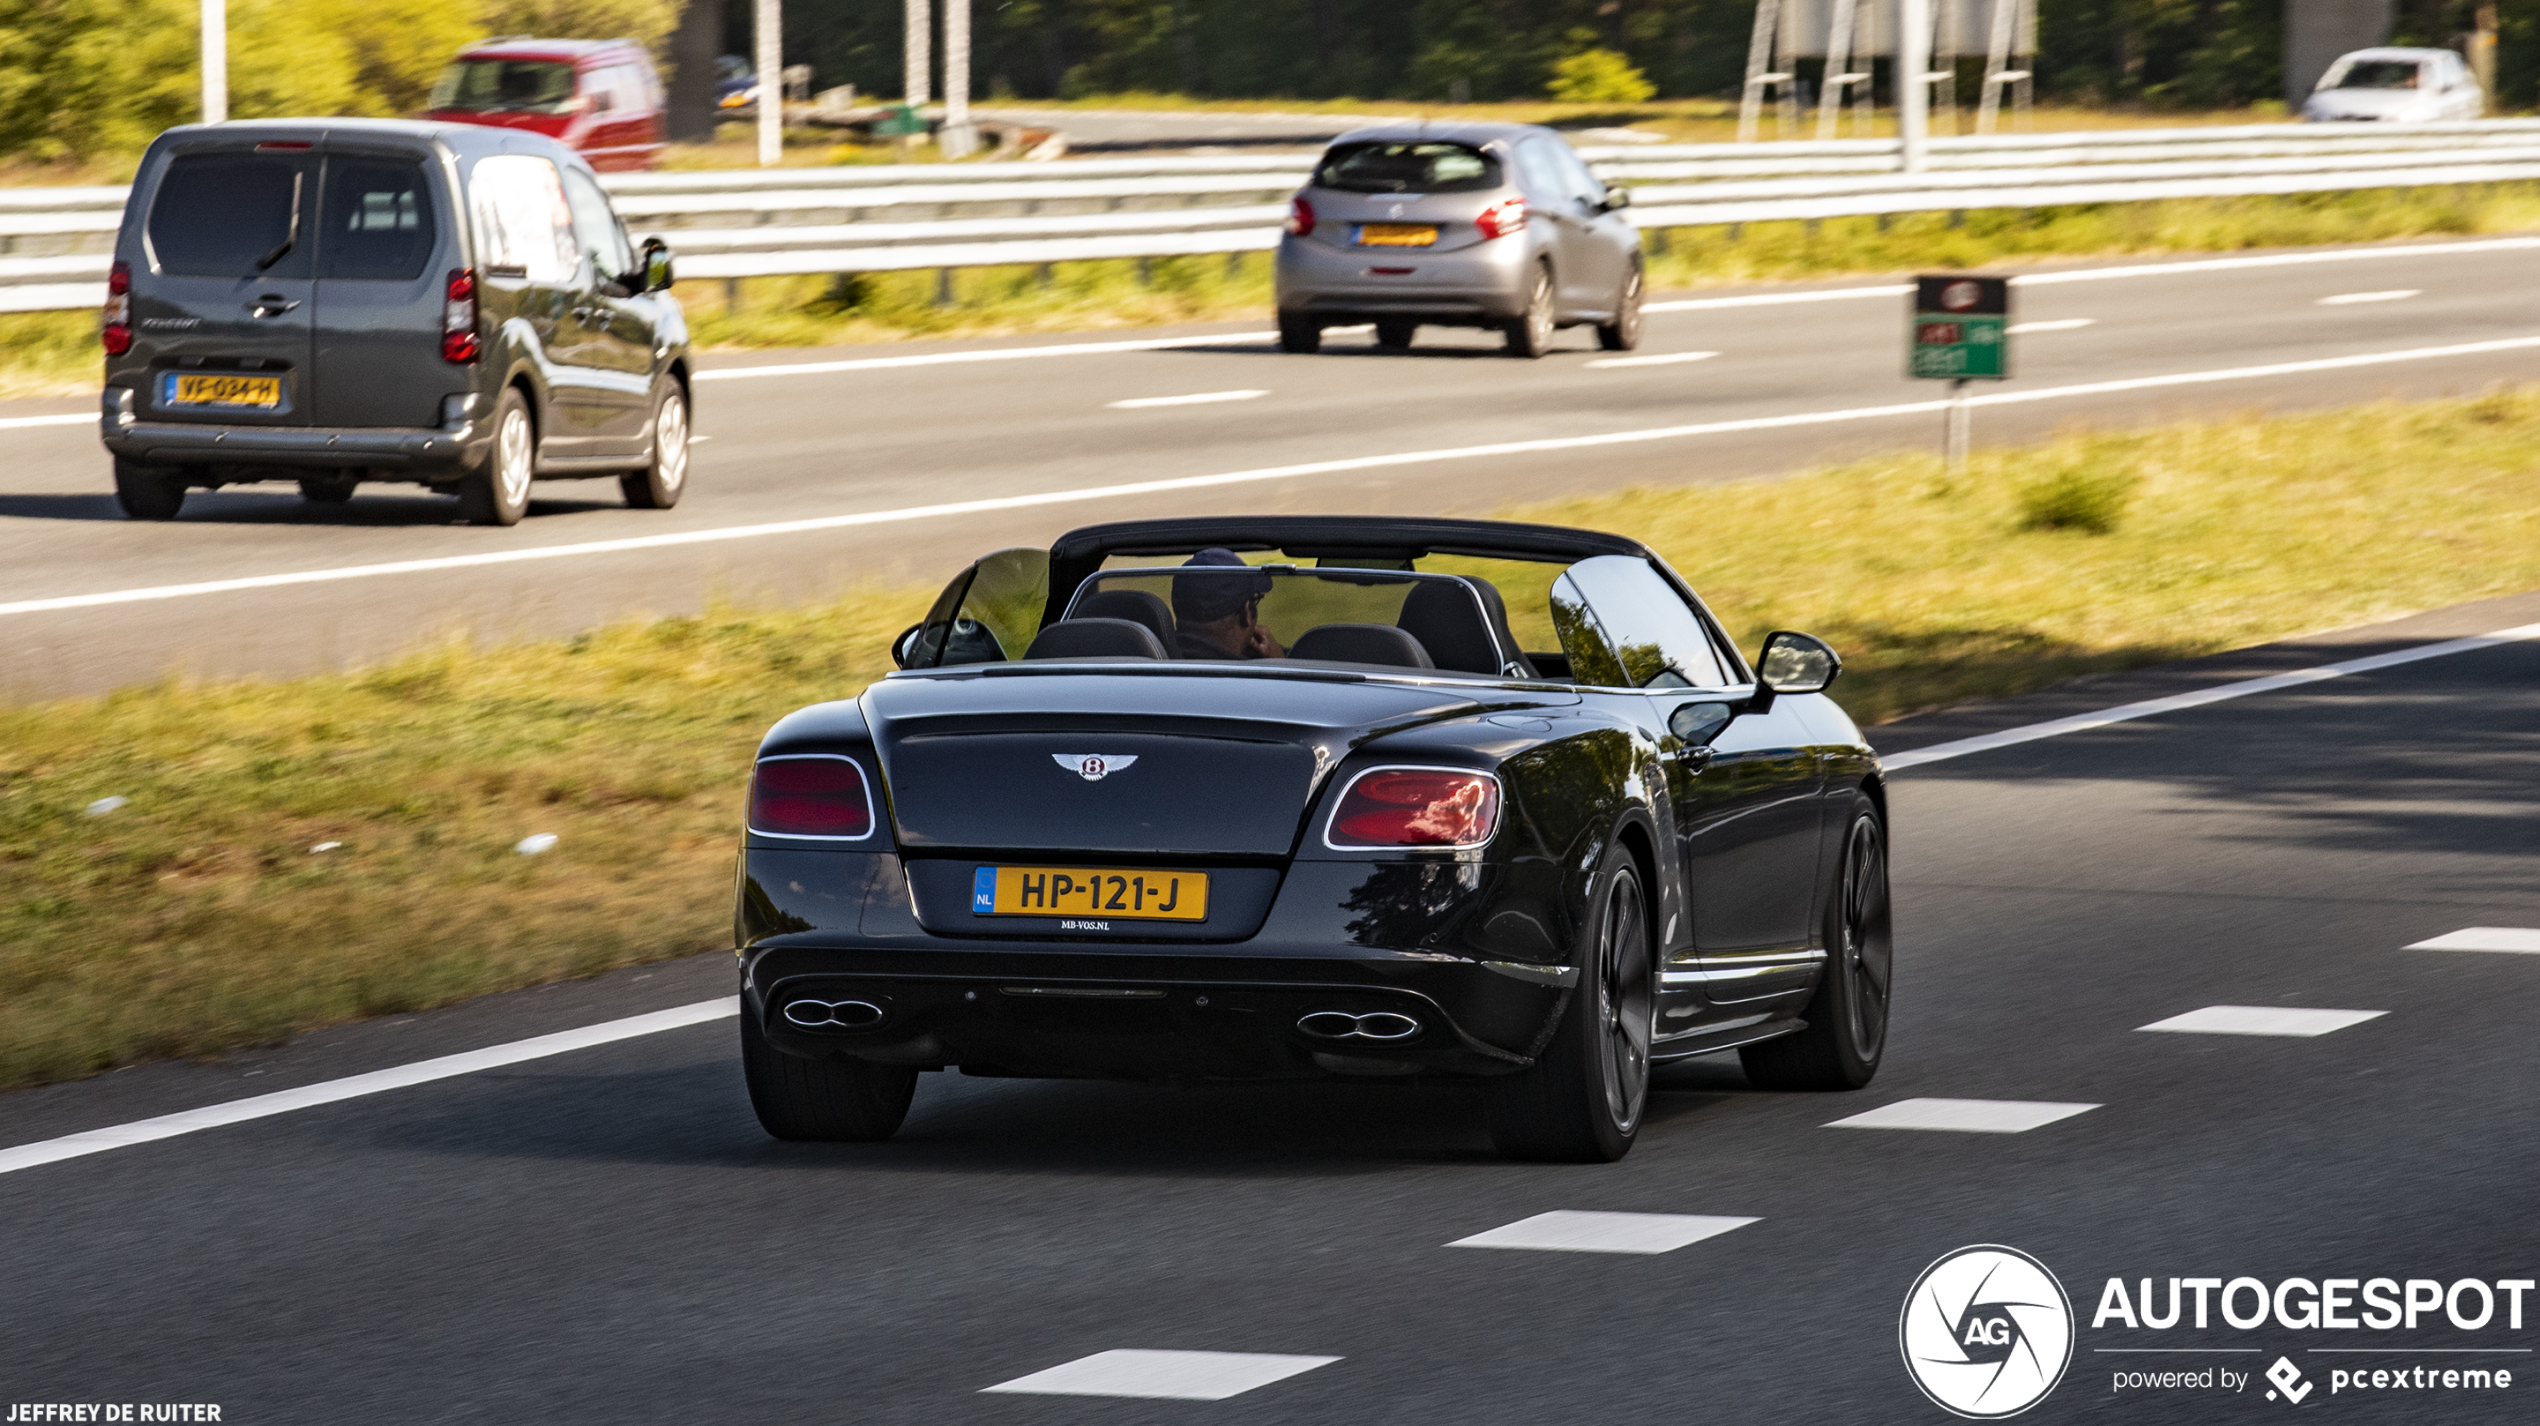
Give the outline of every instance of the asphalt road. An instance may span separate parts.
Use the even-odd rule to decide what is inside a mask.
[[[1682,297],[1654,315],[1634,365],[1612,365],[1583,329],[1540,363],[1506,360],[1478,333],[1434,330],[1409,354],[1381,353],[1367,336],[1334,336],[1320,357],[1281,356],[1258,326],[709,357],[697,392],[697,446],[689,497],[672,513],[621,509],[613,481],[547,483],[528,520],[510,531],[452,525],[454,502],[387,485],[339,507],[306,506],[288,485],[195,494],[172,524],[125,522],[111,500],[108,465],[89,426],[12,424],[87,409],[77,400],[1,403],[0,697],[95,692],[167,673],[283,675],[375,659],[456,628],[486,638],[561,633],[630,614],[687,612],[717,593],[744,599],[803,599],[859,581],[934,587],[983,550],[1046,541],[1072,524],[1149,515],[1243,511],[1488,512],[1529,497],[1742,478],[1939,439],[1937,400],[1941,385],[1902,376],[1903,296],[1859,282]],[[2230,408],[2326,406],[2387,393],[2436,394],[2540,377],[2540,287],[2527,280],[2540,241],[2386,247],[2323,262],[2319,253],[2058,271],[2016,288],[2015,379],[1980,395],[1979,442],[2033,440],[2068,422],[2133,423]],[[123,592],[348,569],[363,577],[106,603]],[[488,558],[629,539],[640,543],[535,560],[379,572],[382,563]],[[1202,404],[1121,406],[1115,403],[1233,394]],[[1059,355],[983,360],[1000,350],[1055,348]]]
[[[1171,1089],[926,1076],[902,1137],[880,1146],[779,1145],[751,1122],[728,1019],[1,1175],[0,1401],[218,1403],[224,1423],[618,1421],[1161,1423],[1944,1422],[1899,1365],[1898,1310],[1924,1265],[1963,1244],[2010,1244],[2052,1268],[2081,1318],[2070,1375],[2026,1420],[2220,1422],[2282,1412],[2260,1373],[2281,1356],[2309,1383],[2302,1409],[2353,1422],[2530,1421],[2540,1303],[2467,1332],[2432,1314],[2413,1331],[2093,1327],[2107,1278],[2530,1280],[2540,1260],[2533,1196],[2540,956],[2402,949],[2465,927],[2540,928],[2540,818],[2531,776],[2540,720],[2540,643],[2523,640],[1904,770],[1894,778],[1899,997],[1888,1066],[1869,1089],[1844,1095],[1757,1093],[1728,1058],[1670,1072],[1636,1152],[1613,1167],[1518,1167],[1493,1158],[1469,1090],[1381,1085]],[[710,957],[324,1033],[213,1064],[157,1066],[0,1099],[0,1145],[15,1145],[728,993],[731,962]],[[1889,749],[2540,619],[2527,596],[1893,725]],[[1290,1354],[1338,1359],[1214,1403],[982,1392],[1031,1373],[1120,1350]],[[1478,1250],[1453,1240],[1564,1209],[1756,1219],[1665,1254]],[[2020,1134],[1829,1128],[1832,1120],[1928,1097],[2093,1106]],[[2156,1020],[2218,1006],[2382,1012],[2316,1037],[2142,1032]],[[2329,1392],[2330,1371],[2427,1365],[2512,1370],[2508,1391]],[[2218,1367],[2259,1378],[2243,1390],[2114,1391],[2117,1371]]]

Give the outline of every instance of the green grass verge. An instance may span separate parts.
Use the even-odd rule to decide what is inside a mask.
[[[814,609],[730,610],[491,650],[437,645],[372,671],[270,684],[141,687],[99,699],[0,710],[0,1087],[59,1080],[138,1060],[266,1042],[301,1029],[725,945],[734,839],[749,752],[767,724],[802,703],[851,695],[886,667],[885,641],[925,606],[926,590],[860,593]],[[1521,517],[1632,532],[1689,574],[1749,648],[1771,627],[1807,628],[1833,639],[1849,662],[1835,695],[1863,720],[2540,585],[2540,388],[2464,399],[2108,433],[2077,431],[2036,447],[1982,451],[1955,482],[1927,454],[1888,456],[1775,481],[1625,492],[1510,511]],[[539,857],[512,850],[537,832],[561,839]],[[101,816],[83,810],[110,796],[129,800]]]

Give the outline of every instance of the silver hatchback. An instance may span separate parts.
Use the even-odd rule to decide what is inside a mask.
[[[1541,357],[1558,327],[1593,324],[1606,350],[1630,350],[1640,337],[1643,278],[1638,231],[1626,214],[1628,192],[1605,187],[1554,130],[1528,125],[1411,123],[1373,126],[1344,133],[1323,153],[1308,184],[1295,195],[1277,260],[1276,287],[1281,345],[1286,352],[1316,352],[1325,327],[1373,322],[1380,346],[1406,349],[1422,324],[1501,330],[1511,356]]]

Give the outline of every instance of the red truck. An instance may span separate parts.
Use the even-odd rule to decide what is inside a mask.
[[[645,47],[631,40],[565,40],[510,36],[487,41],[463,50],[444,70],[434,88],[427,117],[431,120],[526,129],[555,139],[578,151],[596,171],[638,171],[652,169],[665,145],[665,92]]]

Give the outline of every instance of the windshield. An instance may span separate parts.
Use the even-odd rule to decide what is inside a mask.
[[[1103,570],[1080,587],[1068,608],[1067,619],[1121,619],[1141,624],[1156,634],[1170,658],[1189,660],[1283,659],[1495,674],[1506,671],[1516,651],[1471,583],[1453,576],[1388,569],[1227,563]]]
[[[571,62],[511,59],[463,59],[446,66],[435,85],[430,106],[435,110],[556,114],[566,112],[574,95],[574,66]]]
[[[1314,178],[1315,186],[1347,192],[1430,193],[1481,191],[1501,185],[1500,165],[1493,157],[1461,144],[1438,142],[1368,142],[1336,146],[1325,155]]]
[[[2342,89],[2415,89],[2421,87],[2421,66],[2415,62],[2382,60],[2354,61],[2331,87]]]

